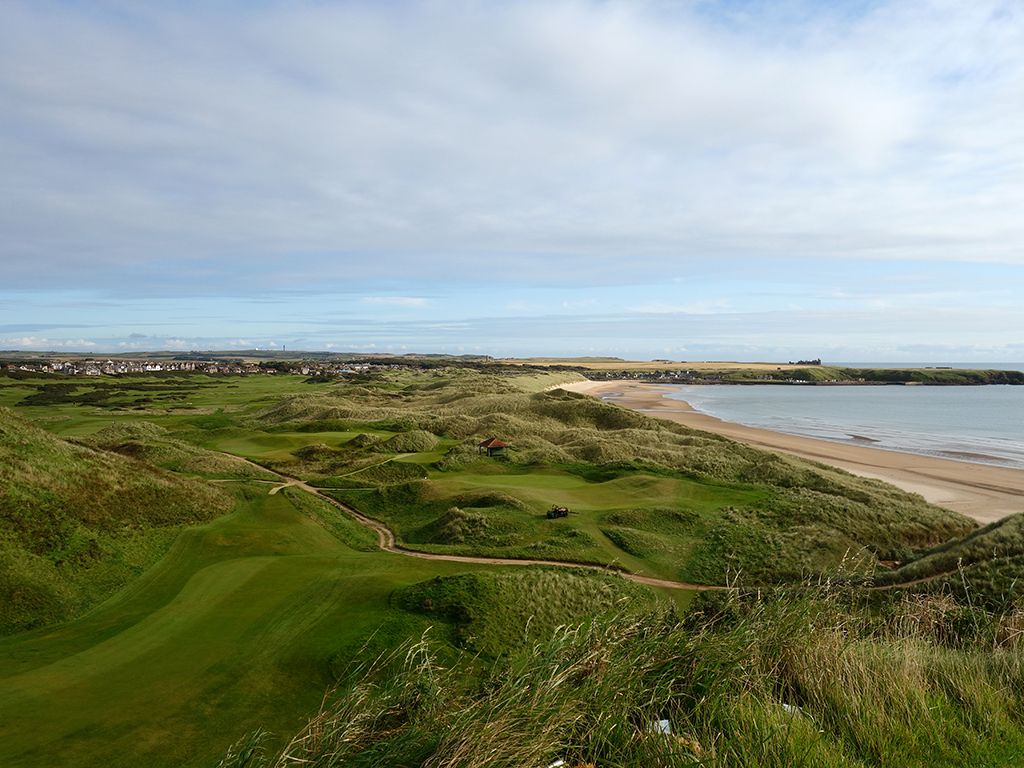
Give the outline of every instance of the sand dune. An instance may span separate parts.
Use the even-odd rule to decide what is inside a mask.
[[[783,452],[835,466],[865,477],[883,480],[907,491],[918,493],[930,502],[959,512],[985,524],[1014,513],[1024,512],[1024,470],[1012,469],[918,455],[785,434],[724,421],[696,411],[683,401],[664,397],[671,389],[664,386],[627,381],[586,381],[565,385],[561,388],[595,396],[616,404],[680,423],[689,427],[713,432],[756,447]]]

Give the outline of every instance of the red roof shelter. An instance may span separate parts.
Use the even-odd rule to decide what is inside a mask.
[[[503,455],[508,445],[494,436],[483,441],[478,444],[478,453],[485,454],[490,457],[491,456]]]

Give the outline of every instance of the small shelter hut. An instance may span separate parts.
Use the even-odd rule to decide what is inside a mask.
[[[478,444],[478,453],[491,457],[504,455],[505,451],[508,445],[494,436],[483,441]]]

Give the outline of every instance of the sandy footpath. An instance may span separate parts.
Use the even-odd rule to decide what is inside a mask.
[[[756,447],[783,452],[835,466],[862,476],[883,480],[905,490],[920,494],[930,502],[957,511],[982,523],[987,523],[1013,513],[1024,512],[1024,470],[963,462],[784,434],[724,421],[696,411],[682,400],[665,398],[672,388],[629,381],[586,381],[563,385],[564,389],[587,394],[654,416],[674,421],[689,427],[713,432]]]

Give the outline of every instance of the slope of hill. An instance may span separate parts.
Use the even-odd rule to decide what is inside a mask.
[[[274,480],[276,476],[236,457],[204,449],[174,437],[165,427],[146,421],[116,423],[88,436],[74,441],[84,446],[112,452],[144,461],[149,464],[180,473],[220,479],[251,479]]]
[[[385,374],[313,394],[289,396],[258,414],[254,426],[269,432],[332,430],[348,438],[310,450],[272,457],[274,466],[330,489],[336,497],[389,524],[407,545],[430,551],[524,558],[536,557],[613,564],[677,580],[721,583],[729,572],[757,582],[787,580],[836,568],[848,553],[865,550],[873,560],[906,559],[910,553],[969,533],[976,525],[958,514],[928,504],[918,496],[832,468],[752,448],[563,390],[525,392],[515,377],[452,369],[444,372]],[[513,446],[499,461],[479,456],[476,442],[495,435]],[[556,522],[544,521],[544,511],[553,504],[571,507],[575,514]],[[413,453],[381,456],[391,443]],[[367,440],[366,432],[377,432],[382,442]]]
[[[459,647],[494,658],[547,639],[560,627],[604,615],[623,614],[628,610],[651,609],[657,599],[650,588],[629,582],[615,575],[555,568],[530,567],[516,571],[473,573],[437,578],[396,591],[392,600],[402,608],[452,625],[452,639]]]
[[[960,607],[912,601],[893,605],[886,621],[842,596],[803,590],[700,600],[683,621],[666,612],[615,616],[560,628],[498,660],[481,679],[467,663],[453,668],[435,661],[436,647],[427,642],[407,646],[352,677],[283,749],[262,751],[259,732],[243,739],[225,756],[220,768],[284,768],[288,766],[487,766],[660,766],[853,768],[896,765],[920,768],[1017,765],[1024,746],[1020,711],[1024,681],[1020,642],[1021,613],[992,617]]]
[[[886,585],[917,582],[911,586],[916,592],[951,593],[965,600],[1003,611],[1024,599],[1024,514],[1017,514],[987,525],[961,538],[955,539],[924,551],[897,569],[880,575],[876,579],[877,584]]]
[[[168,544],[176,526],[207,520],[232,509],[231,496],[201,481],[177,476],[135,459],[63,440],[0,408],[0,633],[12,632],[68,618],[106,596],[155,560]]]
[[[276,734],[263,741],[270,764],[421,765],[689,765],[1003,765],[1022,751],[1021,611],[1003,605],[1003,616],[978,610],[978,601],[862,589],[818,597],[807,587],[715,592],[679,621],[693,593],[663,592],[592,571],[438,561],[378,551],[376,534],[300,486],[263,482],[263,470],[216,452],[235,453],[320,486],[390,525],[413,550],[598,562],[677,580],[757,584],[846,571],[844,555],[854,551],[877,580],[884,560],[899,560],[940,582],[950,562],[984,570],[996,549],[1013,566],[1020,521],[985,529],[891,487],[808,462],[780,457],[585,398],[544,388],[558,382],[536,375],[441,369],[427,373],[388,371],[334,384],[282,376],[227,379],[171,406],[138,412],[116,405],[26,404],[21,411],[74,439],[62,440],[0,410],[0,606],[23,608],[4,632],[80,613],[172,548],[132,584],[70,622],[0,638],[0,764],[211,766],[235,738],[259,726]],[[340,684],[338,694],[289,747],[286,742],[320,703],[322,690]],[[496,435],[512,445],[503,458],[479,456],[477,442]],[[543,514],[556,502],[573,509],[568,517],[549,520]],[[257,750],[224,765],[259,765]],[[401,645],[432,626],[429,644]],[[213,485],[165,469],[230,481]],[[347,677],[365,662],[371,674]],[[670,740],[655,723],[671,723]]]

